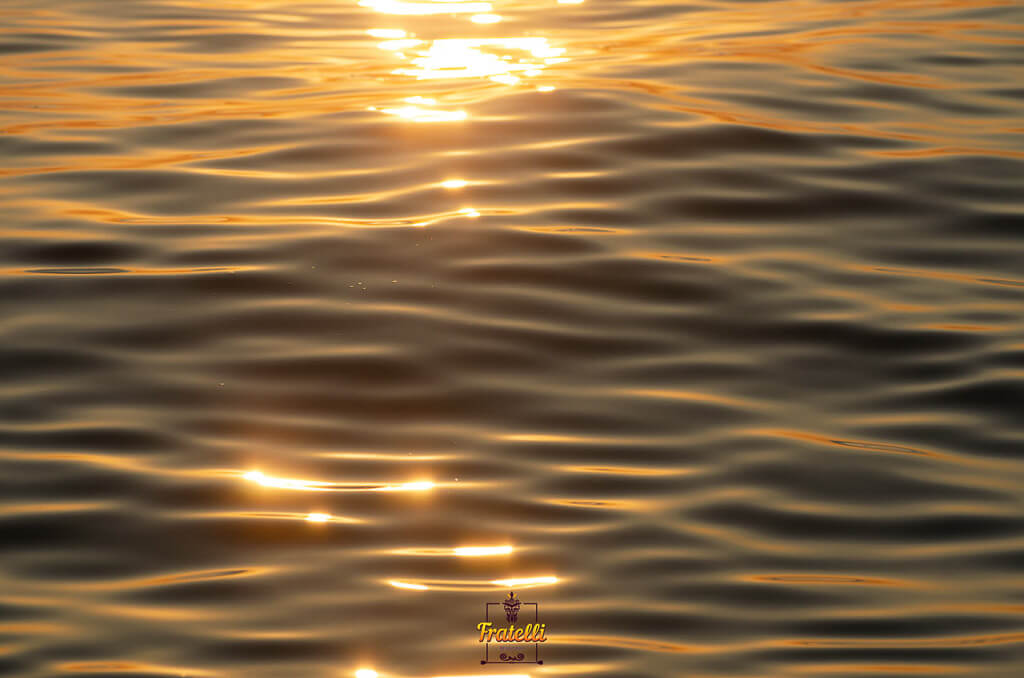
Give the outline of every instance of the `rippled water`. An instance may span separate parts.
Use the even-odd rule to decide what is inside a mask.
[[[391,678],[466,675],[713,677],[939,675],[1024,676],[1024,7],[1015,0],[562,1],[8,0],[0,5],[0,599],[0,674],[23,676],[351,676],[361,667]],[[548,623],[543,666],[480,666],[476,627],[485,604],[513,589],[540,605]]]

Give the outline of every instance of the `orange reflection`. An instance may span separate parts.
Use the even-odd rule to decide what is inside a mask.
[[[428,586],[421,584],[393,580],[389,580],[388,583],[392,586],[397,588],[413,590],[429,590]]]
[[[431,481],[423,480],[397,484],[342,483],[275,477],[267,475],[257,469],[241,474],[244,479],[264,487],[305,491],[423,491],[432,489],[435,484]]]
[[[244,479],[255,483],[265,487],[272,487],[282,489],[291,489],[309,491],[325,491],[329,490],[331,484],[317,481],[278,478],[267,476],[260,471],[255,470],[247,472],[243,475]]]
[[[389,585],[396,588],[421,591],[431,590],[438,591],[485,591],[512,587],[521,588],[530,588],[556,584],[560,581],[557,576],[550,575],[537,577],[501,579],[488,581],[427,579],[407,580],[401,580],[393,579],[384,581]]]
[[[504,545],[502,546],[487,546],[465,547],[458,547],[454,549],[454,555],[464,557],[474,557],[496,555],[504,555],[511,554],[515,549],[510,545]]]
[[[368,35],[385,39],[377,45],[407,64],[392,71],[393,75],[406,76],[422,81],[451,81],[463,79],[486,80],[508,86],[518,85],[526,78],[538,77],[551,65],[567,61],[565,48],[552,46],[546,37],[530,36],[490,38],[464,37],[448,37],[430,40],[419,38],[403,29],[368,29]],[[504,17],[490,12],[492,4],[480,2],[408,2],[393,0],[361,0],[360,5],[381,13],[402,15],[471,14],[470,22],[480,25],[497,25]],[[426,97],[411,97],[404,100],[406,105],[369,107],[374,110],[415,122],[452,122],[466,119],[468,115],[464,109],[452,109]],[[550,92],[556,88],[550,83],[534,87],[539,92]]]
[[[590,645],[600,647],[612,647],[633,650],[638,650],[663,653],[682,653],[705,652],[712,649],[706,646],[685,645],[666,641],[650,640],[645,638],[606,636],[568,635],[558,637],[559,644],[574,645]]]
[[[191,667],[167,666],[139,662],[117,661],[86,661],[84,662],[68,662],[57,665],[56,670],[67,673],[100,673],[104,674],[123,673],[169,676],[177,677],[182,676],[214,676],[219,674]]]
[[[493,6],[487,2],[475,2],[470,0],[460,1],[446,1],[433,0],[426,2],[419,2],[404,0],[360,0],[359,5],[384,14],[422,16],[442,14],[479,13],[489,13]]]
[[[432,109],[419,106],[410,105],[401,107],[379,109],[383,113],[407,119],[416,122],[443,122],[464,120],[468,117],[466,112],[462,110],[454,111],[448,111],[440,109]],[[377,110],[375,107],[370,110]]]
[[[479,14],[471,17],[471,22],[479,24],[491,24],[498,23],[502,20],[501,16],[493,14]]]
[[[437,547],[420,547],[392,549],[387,552],[393,555],[433,557],[453,556],[460,557],[481,557],[503,555],[508,555],[514,552],[515,548],[510,545],[501,545],[499,546],[473,546],[449,548]]]
[[[276,511],[208,511],[206,512],[185,512],[173,514],[182,518],[193,519],[249,520],[302,520],[310,522],[325,522],[355,524],[366,522],[361,519],[324,513],[305,513]]]
[[[490,582],[503,587],[512,587],[527,588],[537,586],[549,585],[558,583],[558,578],[554,576],[543,576],[539,577],[504,579]]]
[[[406,31],[399,29],[376,28],[378,29],[369,29],[365,32],[372,37],[386,39],[396,39],[405,38],[407,35]]]
[[[73,581],[59,584],[60,588],[96,591],[114,591],[137,590],[204,582],[211,582],[263,576],[274,572],[277,568],[267,567],[240,567],[217,569],[173,572],[156,576],[114,579],[87,582]]]
[[[449,38],[434,40],[426,50],[419,51],[411,60],[414,67],[397,69],[394,73],[414,77],[421,80],[432,79],[487,78],[512,85],[520,79],[515,73],[537,75],[550,64],[557,63],[567,60],[562,56],[566,49],[552,47],[545,37],[514,37],[494,39]]]

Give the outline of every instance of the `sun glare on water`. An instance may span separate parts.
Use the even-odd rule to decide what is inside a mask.
[[[292,490],[328,492],[357,492],[362,491],[395,492],[423,491],[432,489],[436,486],[432,481],[426,480],[413,481],[399,484],[377,484],[329,482],[301,479],[283,478],[268,475],[258,470],[252,470],[242,474],[242,478],[263,487]],[[309,514],[313,516],[321,516],[327,514]]]
[[[486,546],[458,547],[454,549],[454,555],[462,557],[476,557],[496,555],[504,555],[511,554],[515,549],[510,545],[504,545],[502,546]]]
[[[489,2],[460,1],[440,2],[442,1],[420,2],[401,0],[360,0],[359,5],[384,14],[422,16],[443,14],[488,13],[492,10],[492,6]]]

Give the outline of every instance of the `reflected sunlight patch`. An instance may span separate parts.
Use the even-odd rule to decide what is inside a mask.
[[[393,580],[389,580],[387,583],[396,588],[415,590],[429,590],[428,586],[421,584]]]
[[[361,519],[324,513],[307,513],[276,511],[206,511],[204,512],[186,512],[170,514],[178,517],[189,519],[238,520],[302,520],[317,523],[340,523],[357,524],[365,522]]]
[[[563,56],[565,49],[551,46],[545,37],[515,37],[494,39],[476,38],[449,38],[434,40],[426,50],[418,51],[411,61],[414,68],[402,68],[395,70],[394,74],[405,75],[421,80],[473,78],[508,76],[516,77],[514,73],[537,75],[549,64],[567,61]]]
[[[306,491],[422,491],[432,489],[435,484],[431,481],[425,480],[394,484],[341,483],[276,477],[267,475],[257,469],[242,474],[243,479],[261,486],[273,488]]]
[[[495,555],[504,555],[511,554],[515,549],[510,545],[504,545],[500,546],[482,546],[458,547],[454,549],[455,556],[463,557],[475,557]]]
[[[538,586],[549,585],[558,583],[558,578],[554,576],[543,576],[539,577],[504,579],[490,582],[503,587],[513,587],[526,588],[534,586]]]
[[[397,52],[414,47],[422,43],[422,41],[414,38],[405,38],[401,39],[396,39],[386,40],[378,44],[378,48],[388,51],[393,51]]]
[[[153,675],[180,676],[213,676],[218,674],[189,667],[165,666],[135,662],[111,661],[87,661],[85,662],[73,662],[63,663],[56,666],[58,671],[69,673],[124,673]]]
[[[418,547],[390,549],[385,552],[392,555],[407,556],[438,557],[454,556],[459,557],[480,557],[504,555],[512,554],[516,549],[510,545],[501,545],[499,546],[471,546],[450,548],[442,547]]]
[[[399,39],[407,37],[406,31],[399,29],[392,29],[379,28],[375,29],[369,29],[365,32],[372,37],[386,39]]]
[[[552,575],[546,576],[502,579],[486,581],[468,580],[433,580],[429,579],[405,580],[386,580],[387,584],[396,588],[420,591],[432,590],[437,591],[480,591],[505,589],[510,587],[525,588],[553,585],[560,582],[559,578]]]
[[[407,119],[416,122],[437,122],[458,121],[465,120],[468,116],[466,112],[462,110],[454,111],[449,111],[437,109],[429,109],[418,106],[411,105],[402,107],[379,109],[383,113]]]
[[[467,0],[418,2],[407,0],[360,0],[359,5],[381,13],[399,15],[422,16],[442,14],[479,13],[489,13],[493,7],[490,3]]]
[[[387,38],[377,45],[407,64],[392,71],[393,75],[407,76],[420,81],[446,81],[464,79],[488,80],[507,86],[521,85],[525,78],[537,78],[551,65],[568,61],[565,48],[552,46],[546,37],[532,36],[493,38],[445,38],[421,41],[398,29],[370,29],[371,36]],[[404,105],[382,107],[372,106],[368,109],[416,122],[446,122],[464,120],[468,117],[466,111],[439,107],[435,99],[417,96],[405,98]],[[502,16],[486,12],[473,14],[471,21],[478,24],[496,24],[502,21]],[[439,7],[445,3],[398,3],[405,5],[429,5],[428,9]],[[536,86],[536,91],[547,92],[556,89],[552,84]],[[460,7],[468,7],[473,3],[456,3]],[[364,5],[372,0],[363,0]]]

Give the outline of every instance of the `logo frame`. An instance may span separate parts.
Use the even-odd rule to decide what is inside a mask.
[[[490,653],[490,644],[496,644],[505,645],[510,643],[494,641],[485,641],[484,646],[484,656],[480,661],[480,665],[493,664],[532,664],[543,665],[544,661],[539,655],[540,642],[526,643],[519,643],[525,645],[530,644],[534,645],[533,660],[528,660],[526,652],[518,652],[514,654],[508,654],[501,652],[496,658],[492,659]],[[492,623],[501,619],[507,619],[507,614],[505,610],[505,602],[485,602],[485,622]],[[522,608],[534,607],[534,617],[533,624],[540,625],[539,616],[539,604],[535,602],[521,602],[517,609],[517,617],[521,617]],[[491,617],[492,606],[498,609],[493,622]]]

